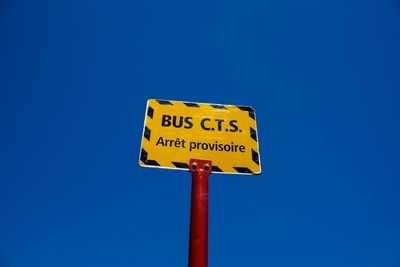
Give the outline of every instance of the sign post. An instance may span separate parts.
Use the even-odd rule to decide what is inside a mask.
[[[190,159],[189,169],[192,173],[192,182],[191,205],[190,226],[189,249],[188,267],[207,267],[208,260],[208,176],[212,171],[211,161],[195,159]]]
[[[189,170],[192,174],[192,185],[190,223],[189,252],[188,267],[207,267],[208,251],[208,175],[212,173],[220,173],[250,175],[261,174],[261,169],[255,112],[253,107],[248,106],[226,105],[149,99],[147,103],[139,161],[139,165],[143,167],[161,168],[179,170]]]

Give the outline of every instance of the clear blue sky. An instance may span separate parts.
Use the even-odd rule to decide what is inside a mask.
[[[211,175],[210,179],[209,266],[250,267],[400,266],[400,4],[397,0],[275,1],[97,1],[91,0],[44,1],[1,0],[0,7],[0,267],[127,266],[134,267],[187,266],[190,189],[190,173],[142,168],[137,165],[146,100],[152,98],[244,105],[256,107],[263,172],[260,176]]]

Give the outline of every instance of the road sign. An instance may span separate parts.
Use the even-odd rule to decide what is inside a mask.
[[[150,167],[189,170],[189,160],[195,158],[212,161],[212,173],[253,174],[260,174],[261,170],[255,113],[254,108],[247,106],[224,105],[174,101],[150,99],[147,103],[139,162],[139,166]]]

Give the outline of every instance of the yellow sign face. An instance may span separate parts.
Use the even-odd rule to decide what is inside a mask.
[[[145,167],[152,167],[189,170],[189,159],[197,159],[212,160],[212,173],[253,174],[260,174],[261,170],[255,113],[253,107],[245,106],[223,105],[186,102],[149,99],[147,103],[141,148],[139,159],[139,165]]]

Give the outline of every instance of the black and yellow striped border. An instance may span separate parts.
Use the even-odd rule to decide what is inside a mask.
[[[254,108],[250,106],[232,105],[209,104],[205,103],[187,102],[181,102],[186,106],[192,108],[198,108],[202,106],[206,105],[210,106],[215,109],[228,109],[234,107],[244,112],[248,112],[248,116],[255,121],[256,119],[255,112]],[[161,165],[155,160],[149,158],[146,150],[141,147],[140,157],[139,160],[145,165],[152,167],[160,167]],[[246,174],[253,174],[257,175],[261,174],[261,166],[259,173],[255,173],[251,171],[248,167],[238,166],[234,166],[233,168],[237,173]],[[189,167],[188,163],[182,162],[171,162],[175,169],[189,170]],[[149,103],[146,112],[146,118],[152,120],[154,115],[154,109]],[[260,166],[259,152],[252,149],[252,161]],[[151,137],[151,129],[145,125],[143,131],[143,137],[150,141]],[[257,130],[251,127],[249,130],[251,139],[252,139],[258,144]],[[168,105],[173,106],[175,101],[154,99],[158,104],[163,105]],[[213,173],[225,173],[232,174],[232,172],[225,171],[217,166],[213,165],[212,168]]]

